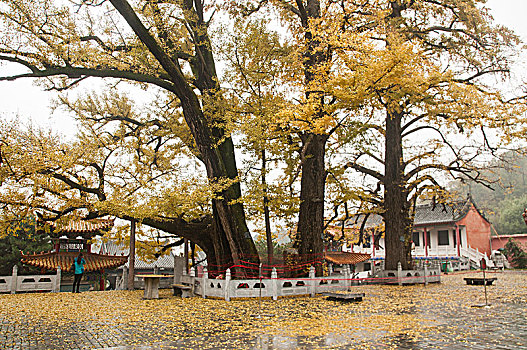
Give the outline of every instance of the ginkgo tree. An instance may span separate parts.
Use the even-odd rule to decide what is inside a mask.
[[[344,174],[348,168],[367,177],[359,197],[370,204],[370,210],[383,216],[385,227],[386,269],[396,269],[399,262],[407,269],[411,263],[411,237],[416,203],[421,197],[426,196],[448,200],[443,179],[462,177],[485,183],[480,171],[489,160],[500,155],[499,149],[512,139],[524,111],[524,101],[521,97],[507,100],[500,90],[495,78],[506,78],[509,68],[511,55],[517,47],[518,38],[508,30],[492,25],[492,19],[478,1],[370,1],[368,5],[377,4],[361,13],[370,18],[369,25],[362,32],[363,44],[358,51],[356,40],[344,41],[334,50],[339,69],[331,83],[333,93],[351,117],[352,129],[340,128],[339,143],[348,153],[342,157],[347,160],[341,170]],[[359,137],[364,142],[355,143]]]
[[[215,262],[215,251],[210,235],[213,227],[210,216],[211,210],[211,201],[224,185],[209,186],[200,168],[196,161],[191,163],[185,154],[191,153],[179,138],[166,137],[168,126],[160,123],[148,124],[142,118],[149,118],[147,111],[142,117],[140,110],[130,99],[114,93],[105,95],[101,100],[92,94],[72,103],[63,99],[64,105],[74,111],[80,126],[79,133],[73,142],[36,127],[28,127],[19,122],[3,122],[0,132],[2,143],[2,157],[0,203],[21,212],[31,208],[43,213],[46,220],[68,220],[72,218],[92,218],[107,214],[131,221],[138,221],[166,232],[160,240],[165,241],[166,236],[184,237],[201,246],[209,255],[211,262]],[[113,111],[126,114],[128,122],[106,119]],[[178,122],[170,123],[170,128],[177,129]]]
[[[512,55],[519,42],[517,37],[505,28],[494,26],[483,1],[447,0],[385,0],[328,2],[315,0],[299,1],[261,1],[245,1],[238,9],[246,14],[258,13],[270,5],[282,15],[282,21],[286,23],[290,40],[295,42],[297,58],[291,70],[291,79],[296,82],[296,96],[281,112],[282,123],[298,134],[301,140],[300,153],[301,185],[297,245],[302,256],[317,256],[321,253],[327,185],[329,180],[333,189],[347,192],[354,186],[353,194],[331,195],[334,205],[356,199],[370,204],[357,207],[383,215],[386,229],[386,267],[394,270],[400,261],[405,269],[409,267],[414,204],[424,195],[445,195],[441,181],[442,176],[465,176],[485,183],[478,170],[492,157],[498,156],[499,145],[490,135],[501,141],[509,141],[517,131],[517,118],[521,116],[524,102],[521,97],[507,100],[500,92],[496,79],[506,79]],[[361,174],[359,185],[345,184],[349,168]]]
[[[55,140],[44,135],[24,137],[32,143],[24,153],[15,133],[6,132],[2,151],[10,161],[1,165],[15,198],[25,200],[23,185],[34,184],[36,194],[44,187],[47,197],[39,202],[57,217],[79,209],[87,210],[88,217],[109,214],[135,220],[190,239],[202,247],[217,265],[240,263],[242,256],[257,260],[256,250],[247,227],[232,134],[239,130],[254,160],[261,161],[262,197],[266,208],[265,151],[272,150],[274,157],[282,157],[289,187],[298,186],[298,224],[294,243],[305,260],[319,260],[323,250],[323,235],[328,174],[347,191],[351,186],[344,183],[349,168],[371,177],[357,193],[332,196],[336,206],[356,197],[364,200],[385,217],[388,269],[400,262],[407,268],[413,207],[422,193],[441,189],[436,172],[458,173],[478,179],[476,162],[482,154],[479,144],[494,153],[486,128],[505,130],[515,125],[504,117],[519,114],[484,77],[508,73],[508,49],[515,47],[518,39],[504,28],[494,28],[480,2],[461,0],[384,0],[328,2],[317,0],[266,0],[225,3],[229,12],[247,19],[269,14],[285,24],[281,40],[289,45],[287,54],[267,49],[230,66],[240,79],[230,79],[234,90],[250,90],[259,84],[260,90],[228,97],[220,85],[210,33],[210,17],[215,9],[200,1],[163,2],[114,0],[100,2],[82,1],[65,4],[50,0],[4,0],[0,2],[0,21],[4,35],[0,42],[0,59],[26,68],[28,72],[0,78],[5,81],[27,77],[40,78],[47,88],[61,91],[72,88],[88,78],[101,77],[131,82],[140,88],[156,90],[149,110],[139,113],[131,100],[112,91],[61,102],[82,120],[86,129],[78,144],[61,147],[50,146]],[[196,160],[203,164],[205,176],[185,176]],[[470,135],[463,147],[448,141],[459,132]],[[425,131],[426,143],[410,149],[411,140]],[[275,55],[271,67],[250,60],[266,60],[265,52]],[[32,161],[30,155],[53,154],[53,158]],[[32,178],[24,184],[15,181],[20,173],[29,178],[29,169]],[[475,130],[479,130],[485,142],[474,145]],[[344,166],[326,165],[328,154]],[[279,80],[288,90],[275,89]],[[21,168],[14,171],[15,160],[20,160]]]
[[[112,78],[133,83],[143,87],[151,86],[169,95],[172,106],[177,112],[174,117],[186,121],[188,147],[203,164],[210,186],[217,191],[211,200],[212,219],[204,219],[199,226],[180,217],[165,217],[158,225],[163,227],[172,226],[180,236],[200,235],[200,243],[213,248],[208,251],[218,264],[239,263],[243,254],[258,262],[256,250],[247,225],[243,206],[233,143],[224,116],[223,101],[209,35],[209,22],[214,10],[201,1],[161,2],[115,0],[98,2],[82,1],[65,2],[49,0],[22,1],[9,0],[0,2],[0,24],[3,36],[0,42],[0,60],[23,66],[28,72],[1,77],[1,81],[29,77],[41,79],[48,88],[62,91],[78,84],[90,77]],[[107,203],[102,185],[93,188],[81,185],[72,179],[62,179],[79,190],[85,190]],[[112,114],[102,117],[112,121],[120,120],[140,128],[143,123],[128,117],[119,109]],[[101,174],[100,164],[91,166],[96,174]],[[146,125],[155,127],[157,121],[154,116]],[[89,212],[93,215],[104,215],[107,211]],[[160,152],[162,147],[154,148],[153,152]]]
[[[296,231],[292,238],[300,256],[305,262],[320,262],[322,258],[325,209],[326,159],[326,145],[329,138],[338,126],[338,116],[331,105],[331,97],[327,93],[328,74],[331,70],[333,47],[320,37],[323,28],[339,21],[334,22],[342,12],[343,3],[327,2],[317,0],[297,1],[262,1],[239,1],[232,7],[248,18],[278,14],[280,22],[285,25],[281,32],[282,39],[292,47],[291,53],[284,63],[287,67],[288,76],[284,78],[289,89],[285,95],[282,107],[276,119],[282,130],[286,130],[294,136],[289,139],[290,147],[285,148],[290,151],[289,174],[289,183],[298,193],[298,221]],[[317,274],[322,271],[317,263]]]

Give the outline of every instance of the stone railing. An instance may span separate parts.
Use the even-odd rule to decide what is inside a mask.
[[[225,279],[210,279],[206,269],[201,277],[196,276],[194,269],[191,269],[190,275],[183,274],[180,282],[193,286],[193,293],[204,298],[209,297],[221,298],[228,301],[235,298],[253,298],[257,297],[270,298],[276,300],[280,297],[306,295],[314,296],[323,292],[336,291],[346,291],[351,285],[352,279],[348,268],[344,269],[344,275],[324,277],[315,277],[315,270],[312,266],[309,273],[309,277],[301,278],[279,278],[275,268],[272,269],[271,278],[251,279],[232,279],[230,268],[226,272]]]
[[[461,248],[461,255],[467,257],[476,267],[480,267],[480,265],[481,259],[485,259],[487,264],[488,265],[489,265],[491,260],[490,259],[484,252],[480,252],[476,247],[476,249],[472,248],[469,244],[468,248]]]
[[[18,276],[18,266],[15,265],[11,276],[0,276],[0,292],[15,294],[15,293],[20,292],[45,291],[56,292],[60,292],[61,269],[59,267],[55,275],[38,275]]]
[[[228,301],[237,298],[252,298],[261,297],[276,300],[281,297],[307,295],[312,296],[327,292],[349,291],[351,286],[363,281],[367,283],[392,283],[407,284],[440,282],[440,269],[425,269],[421,271],[387,271],[385,276],[364,279],[352,278],[350,270],[346,265],[343,269],[343,274],[320,277],[315,277],[315,269],[311,266],[308,277],[302,278],[290,278],[278,277],[277,271],[273,268],[270,278],[252,279],[232,279],[231,270],[226,270],[225,279],[210,279],[206,268],[203,275],[198,277],[194,269],[190,270],[190,275],[183,273],[180,279],[181,283],[192,286],[194,294],[204,298],[208,297],[221,298]]]
[[[465,257],[474,263],[479,267],[481,259],[485,259],[489,265],[490,259],[484,252],[480,252],[477,248],[473,249],[469,244],[467,248],[463,246],[459,247],[459,253],[457,246],[444,246],[428,247],[425,251],[425,247],[416,247],[412,252],[412,256],[415,258],[448,258]],[[372,257],[377,258],[385,258],[385,253],[384,249],[376,249]],[[372,248],[354,248],[353,252],[372,254]]]
[[[399,262],[396,270],[384,270],[379,272],[377,277],[379,278],[375,280],[376,283],[389,284],[397,284],[401,285],[406,284],[418,284],[439,283],[440,281],[441,272],[439,268],[429,268],[425,264],[422,270],[403,270],[400,262]]]

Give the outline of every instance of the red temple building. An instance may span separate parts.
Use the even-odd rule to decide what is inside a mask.
[[[470,196],[465,200],[442,205],[425,204],[416,206],[412,238],[412,255],[414,259],[459,260],[463,260],[478,266],[482,258],[488,260],[494,248],[494,241],[491,249],[491,224],[478,209]],[[344,224],[344,228],[340,225],[329,226],[326,231],[326,235],[332,245],[329,250],[335,250],[371,254],[373,260],[383,260],[385,255],[384,246],[384,223],[382,217],[376,214],[372,214],[365,218],[363,215],[348,220]],[[360,227],[363,223],[364,231],[363,244],[358,246]],[[374,249],[372,242],[376,241]]]

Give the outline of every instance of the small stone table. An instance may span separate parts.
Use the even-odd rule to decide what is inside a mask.
[[[148,274],[146,275],[136,275],[136,277],[143,278],[144,278],[145,283],[144,294],[144,299],[159,299],[159,286],[160,278],[165,277],[174,277],[170,275]]]
[[[190,285],[178,284],[173,284],[172,287],[174,292],[173,293],[174,296],[181,296],[182,298],[186,298],[191,297],[192,293],[192,288]]]

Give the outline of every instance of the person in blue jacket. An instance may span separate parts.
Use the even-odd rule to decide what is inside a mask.
[[[84,271],[85,260],[83,259],[83,255],[81,251],[76,259],[75,258],[74,265],[74,280],[73,284],[72,291],[73,292],[79,293],[80,282],[82,278]]]

